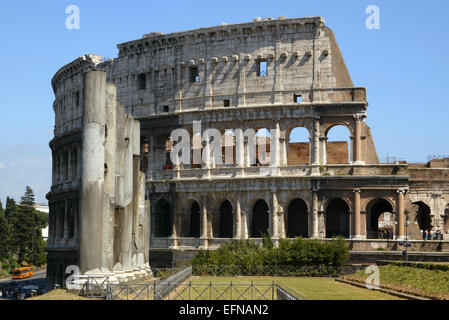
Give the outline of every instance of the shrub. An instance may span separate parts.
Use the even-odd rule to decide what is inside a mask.
[[[332,241],[306,240],[298,238],[292,240],[288,239],[280,239],[278,247],[274,247],[270,233],[263,236],[263,246],[260,246],[252,240],[233,240],[224,244],[217,250],[200,251],[194,259],[192,264],[196,273],[235,274],[235,271],[242,270],[254,274],[262,271],[262,267],[267,266],[274,267],[278,266],[287,267],[319,267],[316,275],[323,274],[328,274],[334,268],[338,269],[349,259],[349,252],[344,238],[336,238]]]

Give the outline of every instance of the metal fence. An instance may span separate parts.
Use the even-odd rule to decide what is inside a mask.
[[[85,283],[83,284],[79,293],[80,296],[83,296],[91,298],[104,298],[106,294],[108,286],[110,286],[109,279],[109,277],[103,278],[97,277],[99,276],[88,276]]]
[[[190,282],[186,283],[164,283],[165,290],[160,290],[161,284],[134,284],[108,285],[106,297],[107,300],[306,300],[307,298],[300,294],[292,290],[274,282],[270,284],[248,283],[244,284],[240,283],[195,283]]]
[[[235,265],[237,266],[217,265],[202,265],[200,266],[193,266],[192,274],[198,276],[203,276],[207,275],[214,276],[275,276],[298,277],[306,277],[321,276],[336,277],[347,272],[343,267],[328,266],[324,265],[318,266],[279,266],[257,265],[243,266]]]
[[[300,267],[290,266],[266,266],[259,265],[255,266],[202,266],[188,267],[181,270],[177,269],[153,269],[153,274],[166,279],[144,283],[126,283],[114,284],[110,282],[108,277],[102,278],[94,275],[88,276],[79,293],[80,295],[93,298],[102,298],[108,300],[305,300],[305,297],[282,284],[273,282],[269,284],[249,283],[205,283],[185,282],[191,275],[236,276],[319,276],[327,275],[334,276],[342,273],[342,267],[324,266],[304,266]]]

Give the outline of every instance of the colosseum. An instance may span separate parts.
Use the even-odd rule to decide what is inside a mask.
[[[50,208],[50,229],[47,247],[48,257],[47,281],[51,284],[64,282],[68,265],[79,265],[81,273],[100,273],[114,275],[120,280],[151,272],[150,265],[175,264],[191,257],[197,250],[216,247],[231,239],[260,239],[262,233],[269,231],[275,243],[281,238],[292,237],[327,239],[340,235],[346,237],[352,251],[400,250],[406,235],[415,251],[449,251],[449,159],[437,159],[421,164],[410,164],[404,161],[380,163],[367,120],[366,88],[354,86],[333,33],[320,17],[286,19],[256,19],[248,23],[218,26],[167,34],[156,32],[146,34],[140,39],[120,44],[117,58],[107,60],[92,54],[82,56],[61,68],[53,77],[55,123],[54,136],[50,143],[53,159],[52,187],[47,196]],[[336,125],[347,128],[349,142],[328,140],[328,134]],[[307,139],[298,142],[294,134],[300,130],[306,133]],[[435,240],[424,241],[422,233],[433,231]],[[188,148],[178,148],[188,142]]]

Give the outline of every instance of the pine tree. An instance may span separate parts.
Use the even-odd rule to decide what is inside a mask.
[[[14,250],[18,257],[19,264],[25,262],[29,264],[41,264],[42,256],[45,255],[45,245],[42,245],[42,235],[40,227],[38,212],[34,209],[34,194],[31,188],[27,186],[24,196],[21,197],[21,201],[17,208],[10,216],[13,229],[12,236],[12,241]]]
[[[5,216],[8,220],[9,222],[9,218],[10,214],[16,210],[16,203],[14,199],[9,197],[7,197],[6,201],[5,212]]]
[[[0,202],[0,260],[3,259],[7,258],[9,255],[10,245],[10,227],[8,222],[5,216],[1,201]]]

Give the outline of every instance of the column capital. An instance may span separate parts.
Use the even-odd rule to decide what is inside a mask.
[[[404,194],[405,195],[408,190],[407,188],[402,188],[404,189],[398,189],[397,192],[399,194]]]
[[[359,193],[360,194],[361,193],[361,189],[355,188],[357,189],[353,189],[353,193]]]
[[[357,121],[362,121],[365,117],[366,119],[366,115],[361,114],[357,114],[353,116],[354,120]]]

